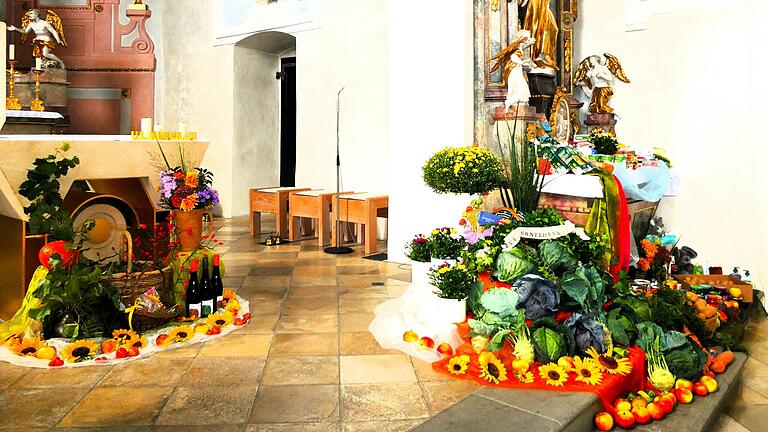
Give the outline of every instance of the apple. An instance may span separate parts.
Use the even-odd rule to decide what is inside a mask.
[[[439,353],[445,356],[449,356],[453,355],[453,349],[451,345],[447,343],[443,342],[438,346],[437,351]]]
[[[222,334],[221,333],[221,328],[218,326],[213,326],[211,329],[214,335]]]
[[[697,382],[693,384],[693,392],[698,396],[700,396],[704,397],[708,395],[709,391],[707,387],[704,383],[700,382]]]
[[[646,408],[653,420],[662,420],[665,416],[665,412],[660,406],[653,402],[651,402]]]
[[[564,370],[569,371],[573,369],[574,367],[574,359],[571,357],[567,356],[563,356],[558,359],[557,365],[564,369]]]
[[[56,357],[57,356],[57,352],[55,347],[49,346],[45,346],[37,350],[36,357],[39,359],[50,360]]]
[[[676,398],[679,403],[684,404],[688,404],[692,403],[693,399],[693,394],[690,389],[681,388],[676,390]]]
[[[624,429],[628,429],[632,428],[635,424],[635,419],[633,414],[629,411],[618,411],[614,418],[618,426]]]
[[[170,342],[168,334],[161,334],[157,336],[156,341],[156,345],[161,346],[165,346]]]
[[[113,352],[117,349],[118,345],[117,341],[114,339],[105,339],[101,344],[101,349],[104,354],[108,354]]]
[[[596,414],[594,418],[594,422],[599,431],[609,431],[613,428],[614,424],[614,420],[612,416],[607,412],[603,411]]]
[[[693,388],[693,384],[691,381],[684,379],[680,378],[679,380],[678,378],[675,384],[675,389],[683,389],[692,390]]]
[[[649,423],[651,420],[651,416],[649,410],[645,407],[635,407],[632,412],[636,423],[643,425]]]
[[[674,409],[678,402],[675,393],[672,391],[668,391],[661,393],[660,397],[668,399],[672,404]]]
[[[648,404],[646,400],[641,396],[636,396],[636,397],[632,399],[631,404],[633,410],[639,408],[645,408]]]
[[[617,399],[614,404],[614,408],[615,408],[617,412],[626,411],[631,411],[632,407],[632,406],[628,400],[626,399],[620,398],[622,399]]]
[[[709,393],[713,393],[718,390],[718,385],[717,380],[713,378],[705,375],[700,380],[700,382],[704,384],[706,386]],[[40,355],[40,351],[38,351],[38,358]]]
[[[127,352],[129,357],[135,357],[139,355],[139,349],[136,347],[130,347]]]
[[[419,340],[419,337],[415,332],[411,331],[408,331],[404,332],[403,337],[402,336],[403,341],[410,343],[415,342]]]
[[[250,321],[251,317],[251,315],[250,313],[246,313],[243,315],[243,319],[246,323]]]
[[[425,337],[421,337],[418,341],[419,346],[425,348],[431,349],[434,348],[435,344],[434,340],[430,337],[424,336]]]
[[[239,318],[235,318],[233,322],[235,326],[241,326],[245,324],[244,320],[243,319],[238,317]]]
[[[129,356],[129,353],[127,349],[123,347],[121,347],[116,351],[115,356],[118,360],[119,359],[125,358]]]
[[[665,415],[671,413],[674,409],[674,402],[666,395],[661,395],[663,396],[658,396],[654,399],[653,403],[662,410]]]
[[[202,334],[207,334],[210,330],[207,324],[201,323],[199,323],[195,325],[194,329],[195,333]]]

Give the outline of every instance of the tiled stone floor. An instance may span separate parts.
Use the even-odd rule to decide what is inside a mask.
[[[246,218],[219,221],[218,238],[226,243],[220,250],[226,263],[225,285],[251,301],[252,323],[232,335],[213,342],[160,353],[148,359],[113,367],[94,367],[51,371],[24,369],[0,363],[0,431],[74,431],[83,430],[126,431],[321,432],[406,431],[477,390],[475,384],[443,377],[433,372],[430,365],[398,353],[381,349],[367,331],[374,306],[403,292],[411,274],[397,265],[364,260],[359,246],[352,255],[334,257],[323,253],[313,240],[267,248],[249,236]],[[714,430],[719,431],[766,430],[759,423],[768,413],[768,320],[760,317],[752,326],[752,335],[748,340],[754,356],[748,362],[743,393]],[[265,220],[264,230],[274,225]]]

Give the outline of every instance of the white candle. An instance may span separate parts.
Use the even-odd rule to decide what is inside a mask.
[[[41,70],[42,68],[42,59],[40,58],[36,58],[35,69],[37,70]]]
[[[142,118],[141,121],[141,134],[148,137],[152,131],[152,118]]]
[[[8,59],[12,61],[15,60],[15,46],[14,44],[10,44],[9,46],[8,55]]]
[[[183,121],[182,120],[179,124],[179,131],[182,135],[182,136],[188,133],[189,129],[187,123]]]

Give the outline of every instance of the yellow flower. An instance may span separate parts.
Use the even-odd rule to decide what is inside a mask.
[[[603,377],[599,363],[595,360],[591,358],[586,358],[574,357],[574,368],[573,370],[576,374],[575,380],[591,385],[599,385],[602,381],[602,377]]]
[[[117,341],[119,345],[127,344],[128,341],[135,339],[139,339],[139,335],[134,331],[126,329],[113,330],[113,338]]]
[[[36,357],[38,350],[46,345],[43,341],[38,338],[25,338],[19,343],[15,343],[10,346],[11,350],[16,354],[22,356]]]
[[[182,210],[189,211],[194,209],[197,204],[198,200],[198,198],[197,194],[192,194],[188,196],[184,198],[183,198],[180,206]]]
[[[603,371],[613,374],[628,375],[632,370],[632,362],[627,358],[615,358],[610,354],[599,354],[594,347],[591,347],[585,352],[589,355],[599,364]]]
[[[168,334],[171,341],[176,342],[182,342],[186,341],[190,339],[194,336],[194,331],[191,327],[187,326],[180,326],[171,330]]]
[[[228,301],[225,301],[226,307],[225,305],[225,310],[233,313],[233,314],[240,310],[240,305],[237,299],[232,299]]]
[[[224,304],[228,304],[229,301],[237,298],[236,293],[234,290],[230,289],[224,289],[223,292],[223,300]]]
[[[531,383],[534,381],[534,377],[532,372],[528,371],[524,372],[520,371],[516,371],[518,372],[513,372],[513,375],[522,383],[527,383],[525,384]]]
[[[492,383],[497,384],[502,381],[507,381],[507,376],[506,369],[502,362],[491,352],[485,351],[480,354],[478,361],[480,365],[481,372],[480,377]]]
[[[193,171],[190,171],[186,174],[185,179],[185,184],[186,186],[194,188],[198,186],[198,177],[197,173]]]
[[[130,339],[125,342],[124,343],[125,346],[129,348],[134,347],[138,349],[144,349],[147,345],[147,341],[146,336],[142,335],[142,336]]]
[[[79,362],[84,361],[96,356],[98,349],[98,345],[96,342],[89,340],[79,340],[69,344],[61,351],[63,360],[70,362]]]
[[[207,318],[207,323],[209,327],[217,326],[222,328],[232,323],[234,319],[234,317],[232,313],[228,311],[223,312],[218,312],[211,314]]]
[[[468,369],[468,365],[470,361],[470,357],[467,355],[462,355],[460,356],[452,357],[446,367],[451,374],[460,375],[464,375]]]
[[[561,387],[567,380],[567,374],[565,370],[556,364],[551,362],[547,364],[539,367],[539,374],[545,381],[548,385]]]

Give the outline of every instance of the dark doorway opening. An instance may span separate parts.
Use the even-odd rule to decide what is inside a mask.
[[[296,156],[296,57],[281,58],[281,70],[279,76],[281,80],[281,102],[280,151],[280,187],[295,186]]]

